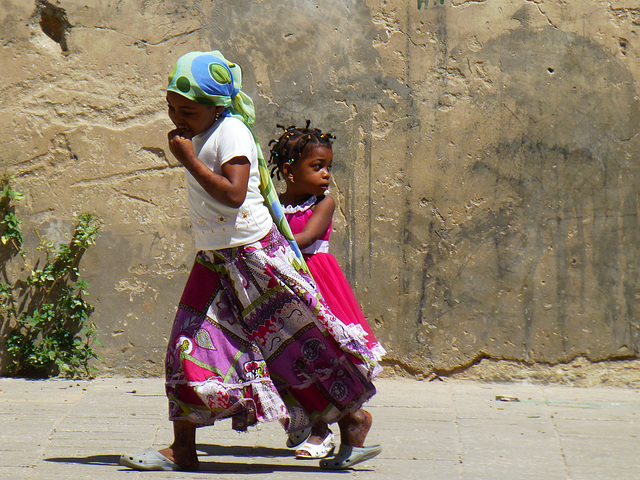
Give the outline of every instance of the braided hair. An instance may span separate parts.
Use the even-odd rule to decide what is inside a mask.
[[[277,139],[271,139],[268,146],[271,146],[269,164],[272,165],[271,172],[271,177],[277,174],[278,181],[283,173],[283,165],[287,163],[292,164],[297,160],[302,157],[307,146],[315,147],[318,146],[332,148],[332,140],[337,138],[330,133],[323,133],[320,129],[314,128],[310,128],[310,120],[307,120],[304,128],[299,128],[294,125],[288,127],[278,124],[277,127],[283,129],[282,135]]]

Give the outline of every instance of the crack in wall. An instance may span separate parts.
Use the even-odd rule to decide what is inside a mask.
[[[427,365],[423,368],[417,367],[399,359],[393,358],[384,358],[380,364],[387,370],[392,370],[396,375],[413,377],[422,380],[432,381],[447,378],[472,379],[490,381],[512,381],[516,379],[548,383],[550,379],[557,383],[565,382],[576,385],[580,382],[600,382],[602,373],[605,381],[609,380],[613,385],[619,382],[612,373],[618,371],[622,371],[621,377],[632,382],[638,382],[631,374],[623,373],[630,369],[639,370],[631,365],[639,363],[637,357],[630,355],[600,359],[590,359],[588,355],[578,354],[559,362],[529,361],[489,355],[485,352],[481,352],[469,361],[447,368],[440,368]]]
[[[36,8],[33,17],[37,19],[43,33],[60,45],[63,54],[68,54],[68,49],[66,36],[68,32],[72,27],[67,18],[66,12],[63,8],[55,6],[45,0],[36,0]]]
[[[477,4],[484,3],[488,0],[464,0],[457,2],[454,0],[452,0],[451,5],[453,7],[458,7],[465,6],[469,4]]]
[[[157,204],[151,200],[138,196],[131,194],[120,192],[122,196],[123,196],[132,200],[139,201],[143,203],[146,203],[155,206],[157,206]]]
[[[157,47],[175,39],[191,35],[200,31],[203,27],[200,27],[163,38],[156,42],[151,42],[143,38],[139,38],[122,32],[116,29],[102,26],[89,27],[83,26],[77,26],[78,29],[87,29],[100,30],[118,34],[133,40],[135,46],[145,46]]]
[[[554,24],[549,17],[542,9],[539,3],[539,0],[525,0],[525,2],[534,4],[539,12],[554,29],[558,29],[557,25]]]
[[[166,165],[172,166],[167,158],[165,150],[163,148],[155,147],[146,147],[146,146],[139,149],[138,152],[147,152],[156,157],[160,160],[166,163],[168,164]]]
[[[86,179],[70,184],[70,187],[82,187],[100,185],[109,183],[113,183],[114,180],[120,181],[132,179],[148,173],[153,173],[182,168],[182,165],[172,166],[171,164],[166,166],[158,166],[140,169],[135,170],[131,172],[118,173],[110,175],[102,176],[91,179]]]

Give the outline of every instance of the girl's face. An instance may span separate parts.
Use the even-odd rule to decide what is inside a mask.
[[[205,131],[211,126],[216,119],[218,114],[221,113],[224,107],[214,107],[199,104],[185,97],[174,92],[168,91],[166,97],[168,104],[168,115],[176,127],[189,137],[196,135]]]
[[[329,187],[330,175],[333,157],[332,149],[326,146],[314,145],[306,148],[302,157],[291,165],[291,173],[285,177],[289,180],[289,188],[293,188],[297,193],[301,193],[319,196],[324,195]]]

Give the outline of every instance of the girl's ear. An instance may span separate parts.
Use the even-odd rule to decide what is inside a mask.
[[[282,165],[282,170],[283,176],[285,180],[289,180],[293,175],[293,171],[292,166],[290,163],[286,162]]]

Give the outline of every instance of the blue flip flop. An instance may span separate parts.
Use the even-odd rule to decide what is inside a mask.
[[[329,470],[334,470],[347,469],[357,464],[372,458],[380,454],[382,450],[381,445],[376,445],[368,447],[358,447],[341,444],[338,452],[334,457],[326,459],[320,461],[320,467]]]
[[[125,454],[120,457],[120,464],[127,467],[138,470],[150,471],[154,471],[158,470],[163,471],[179,471],[183,469],[176,463],[170,460],[156,450],[151,448],[149,448],[140,454]]]

